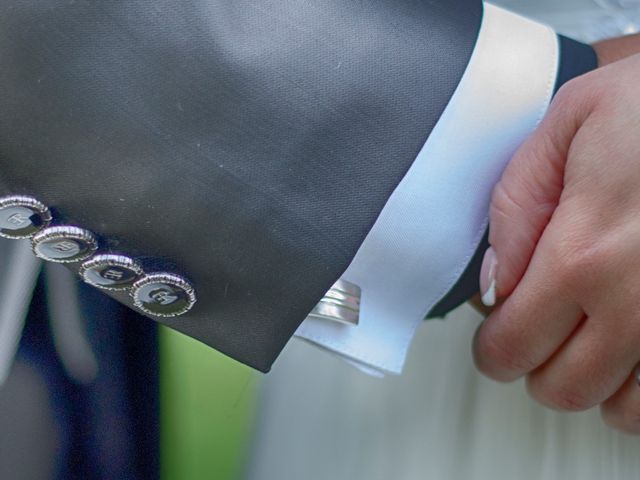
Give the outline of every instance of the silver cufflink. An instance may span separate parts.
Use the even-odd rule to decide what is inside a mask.
[[[195,291],[191,284],[185,279],[180,276],[169,273],[151,273],[143,277],[134,283],[131,292],[135,306],[144,312],[151,315],[161,317],[174,317],[182,315],[188,312],[193,307],[196,302],[196,296]]]
[[[308,316],[311,317],[327,320],[335,321],[352,325],[358,325],[359,321],[361,289],[356,285],[340,278],[325,295]]]
[[[47,227],[53,218],[48,207],[33,197],[21,195],[13,195],[0,198],[0,236],[5,238],[14,239],[24,239],[29,238],[39,231]]]
[[[106,290],[125,290],[131,287],[143,274],[143,270],[140,264],[130,257],[118,254],[100,254],[92,257],[86,261],[80,266],[79,273],[83,280],[87,283],[98,288]]]
[[[93,233],[85,229],[72,226],[55,226],[46,228],[33,236],[32,241],[32,247],[36,256],[44,260],[57,263],[69,263],[83,260],[94,254],[98,247],[98,243]]]

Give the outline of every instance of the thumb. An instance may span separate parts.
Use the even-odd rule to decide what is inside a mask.
[[[491,246],[485,254],[481,271],[480,284],[483,304],[493,307],[498,299],[508,296],[515,288],[524,274],[538,242],[544,230],[557,206],[562,192],[565,166],[572,140],[591,110],[590,100],[579,92],[585,89],[574,88],[575,81],[569,83],[559,91],[542,123],[514,155],[493,192],[490,210],[490,226],[489,241]]]

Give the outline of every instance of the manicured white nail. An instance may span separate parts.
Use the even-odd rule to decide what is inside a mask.
[[[483,261],[480,277],[481,300],[484,305],[490,307],[494,306],[496,303],[496,281],[497,259],[494,249],[491,246],[486,252]]]

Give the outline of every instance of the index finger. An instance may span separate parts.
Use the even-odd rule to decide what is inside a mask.
[[[510,296],[481,325],[474,340],[474,358],[478,369],[488,376],[499,381],[512,381],[542,365],[563,344],[584,318],[585,314],[578,302],[572,297],[565,278],[560,274],[562,262],[558,259],[561,242],[557,239],[563,223],[554,217],[543,234],[524,277]]]

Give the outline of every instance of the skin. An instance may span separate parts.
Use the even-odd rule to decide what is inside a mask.
[[[497,381],[512,381],[526,375],[528,391],[535,400],[551,408],[568,411],[581,411],[600,405],[605,423],[630,434],[640,434],[640,388],[635,371],[640,359],[640,35],[605,41],[595,44],[601,68],[570,82],[561,89],[540,126],[515,155],[494,191],[490,214],[490,242],[496,258],[495,277],[497,304],[479,328],[474,341],[474,359],[480,371]]]

